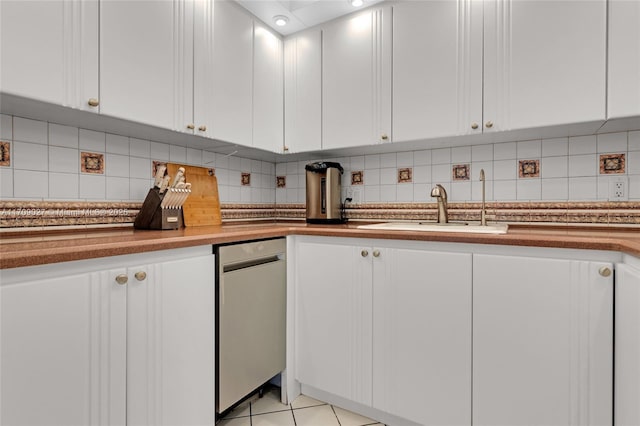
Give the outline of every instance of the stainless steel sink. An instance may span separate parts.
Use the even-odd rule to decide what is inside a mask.
[[[385,230],[396,231],[415,231],[438,232],[473,233],[498,234],[506,234],[508,229],[508,224],[496,224],[484,226],[460,222],[448,223],[420,222],[389,222],[369,225],[360,225],[357,229]]]

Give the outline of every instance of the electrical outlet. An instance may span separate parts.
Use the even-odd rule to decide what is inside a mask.
[[[609,201],[624,201],[628,200],[628,180],[626,177],[618,176],[612,178],[609,185]]]
[[[351,199],[352,197],[352,203],[354,204],[358,204],[362,202],[362,188],[351,188],[352,192]]]

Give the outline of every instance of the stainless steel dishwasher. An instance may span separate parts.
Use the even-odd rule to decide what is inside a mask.
[[[272,378],[285,369],[286,285],[286,243],[284,238],[221,246],[216,249],[217,269],[217,336],[218,340],[216,406],[216,413],[222,413],[262,386]]]

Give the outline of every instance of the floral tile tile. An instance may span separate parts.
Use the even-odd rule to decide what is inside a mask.
[[[363,173],[363,171],[354,171],[352,172],[351,173],[351,185],[360,185],[364,184]]]
[[[400,183],[411,183],[412,181],[412,173],[413,169],[411,168],[399,168],[398,171],[398,177],[397,182]]]
[[[81,152],[81,170],[83,173],[100,174],[105,174],[105,163],[104,154],[99,153]]]
[[[540,177],[540,171],[541,173],[540,164],[540,160],[519,160],[518,165],[519,178],[533,178]]]
[[[618,154],[601,154],[599,161],[599,174],[625,174],[625,153],[620,153]]]
[[[461,165],[454,165],[452,168],[452,177],[453,181],[463,181],[470,180],[470,165],[468,164],[463,164]]]
[[[279,188],[286,188],[286,176],[276,176],[276,187]]]
[[[245,172],[241,173],[241,185],[244,186],[250,186],[251,184],[251,174],[249,173],[243,173]]]
[[[10,166],[10,150],[11,146],[10,142],[4,141],[0,141],[0,166],[6,166],[4,167]]]

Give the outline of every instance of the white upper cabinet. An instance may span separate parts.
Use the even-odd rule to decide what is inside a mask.
[[[267,27],[256,21],[254,25],[253,89],[253,147],[280,153],[283,149],[284,133],[283,43],[281,38],[272,32]]]
[[[612,404],[613,362],[613,276],[611,263],[544,258],[473,254],[473,425],[611,425],[613,416]]]
[[[89,111],[98,111],[97,107],[89,105],[98,101],[98,0],[76,1],[53,0],[49,1],[26,1],[10,0],[0,2],[0,91],[46,102]]]
[[[214,31],[213,68],[211,78],[213,98],[211,100],[211,115],[214,121],[208,132],[209,137],[246,146],[252,146],[253,82],[253,18],[233,1],[223,0],[214,2]]]
[[[193,3],[188,0],[178,0],[154,2],[137,0],[133,1],[100,1],[100,77],[101,113],[142,123],[182,131],[193,116]]]
[[[417,140],[438,137],[532,128],[593,121],[605,121],[606,49],[606,4],[604,0],[584,1],[568,1],[459,0],[448,2],[399,2],[393,6],[393,141]]]
[[[377,144],[391,141],[391,6],[375,7],[330,23],[323,30],[322,85],[322,126],[323,130],[322,145],[324,149]]]
[[[407,1],[394,4],[393,10],[393,141],[405,141],[482,132],[482,2],[467,0],[451,1]]]
[[[284,43],[284,56],[285,124],[285,152],[291,153],[320,150],[322,145],[322,49],[322,31],[317,28],[299,33],[292,37],[286,39]]]
[[[185,119],[184,128],[186,132],[205,137],[209,136],[214,120],[212,116],[213,92],[213,83],[212,79],[213,67],[214,21],[214,0],[199,0],[193,2],[193,47],[194,51],[193,58],[193,117],[186,116],[189,109],[185,110]]]
[[[484,0],[484,100],[483,111],[484,131],[495,131],[530,128],[601,120],[605,120],[606,90],[606,0],[580,1]]]
[[[608,39],[609,43],[608,58],[608,118],[618,118],[640,115],[640,2],[632,0],[609,0],[609,29]]]

